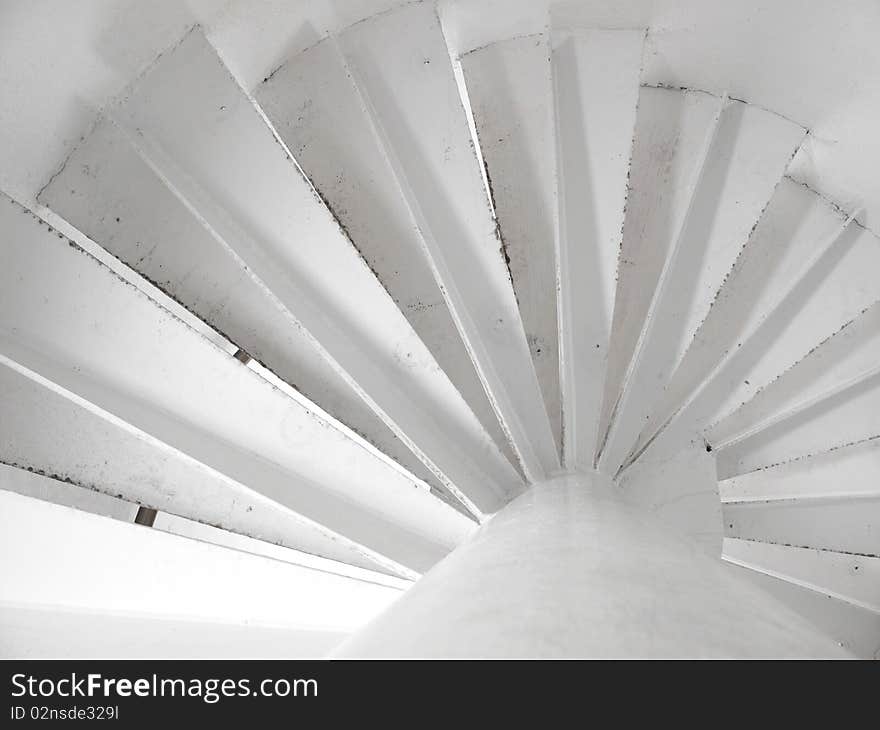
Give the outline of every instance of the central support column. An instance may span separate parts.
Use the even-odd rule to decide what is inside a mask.
[[[337,656],[380,657],[838,657],[847,655],[834,641],[817,633],[804,619],[731,571],[689,539],[670,530],[649,513],[622,501],[618,490],[597,474],[564,477],[536,485],[493,516],[476,534],[436,566],[390,608],[337,649]]]

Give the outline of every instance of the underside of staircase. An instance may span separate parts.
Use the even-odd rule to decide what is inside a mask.
[[[880,656],[880,241],[859,208],[834,200],[803,172],[812,129],[733,92],[644,79],[654,27],[587,24],[551,12],[527,32],[465,48],[453,42],[447,6],[426,0],[389,7],[301,44],[255,85],[240,82],[206,28],[195,24],[90,116],[91,124],[29,200],[0,198],[0,651],[5,656],[275,656],[372,655]]]

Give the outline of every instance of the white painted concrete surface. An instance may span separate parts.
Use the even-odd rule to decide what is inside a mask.
[[[880,365],[880,300],[864,311],[827,339],[818,344],[808,355],[761,390],[736,412],[713,427],[709,435],[718,448],[725,448],[758,433],[820,401],[829,399],[871,378]]]
[[[254,101],[240,87],[197,27],[130,86],[109,112],[176,194],[189,205],[242,268],[283,308],[290,327],[303,327],[333,369],[349,383],[395,434],[413,450],[449,489],[484,511],[495,509],[517,490],[517,476],[346,235]]]
[[[339,35],[339,43],[379,133],[401,189],[421,234],[437,281],[479,373],[488,396],[517,453],[527,479],[541,479],[559,469],[559,458],[510,278],[496,232],[492,210],[484,188],[481,171],[443,33],[433,3],[413,3],[356,25]]]
[[[623,499],[653,513],[661,522],[698,542],[714,557],[719,557],[724,533],[722,521],[722,506],[719,501],[715,459],[705,448],[701,441],[696,441],[674,455],[661,458],[642,458],[622,475],[618,483],[623,492]]]
[[[568,469],[592,470],[604,432],[600,432],[599,418],[605,384],[623,237],[624,218],[633,150],[644,36],[643,30],[612,30],[553,27],[551,31],[557,168],[558,224],[557,228],[558,304],[560,323],[560,375],[563,397],[565,462]]]
[[[8,237],[1,244],[11,263],[0,271],[0,351],[13,368],[105,418],[111,417],[166,445],[336,533],[362,530],[366,542],[378,541],[367,548],[400,564],[390,553],[398,537],[408,544],[422,531],[409,521],[425,519],[423,525],[433,535],[409,556],[428,562],[407,567],[419,572],[443,554],[473,529],[475,524],[351,440],[226,353],[211,344],[144,295],[11,201],[3,200],[0,215]],[[394,490],[396,494],[385,504],[411,525],[400,530],[387,523],[387,509],[378,507],[376,491]],[[325,458],[315,459],[317,444],[313,436],[329,445]]]
[[[255,91],[256,99],[313,184],[320,193],[388,293],[499,448],[513,460],[513,455],[435,280],[415,224],[374,131],[360,95],[336,41],[328,38],[301,54],[294,55]]]
[[[660,656],[719,657],[843,657],[847,652],[781,603],[727,571],[693,542],[665,528],[644,510],[623,503],[599,477],[568,477],[535,486],[508,506],[389,609],[338,648],[339,656],[655,657]]]
[[[547,26],[548,8],[562,21],[600,27],[646,27],[650,29],[644,76],[650,83],[671,83],[731,94],[774,109],[815,130],[798,172],[840,199],[862,196],[874,224],[880,208],[880,186],[876,174],[880,145],[875,130],[880,94],[874,81],[880,73],[880,55],[875,42],[880,19],[874,0],[851,0],[844,5],[816,3],[806,6],[799,0],[745,0],[736,3],[695,0],[633,0],[622,4],[593,0],[560,3],[541,0],[444,0],[440,3],[450,44],[457,54],[512,36],[539,32]],[[95,111],[194,22],[201,22],[238,79],[251,90],[290,54],[305,49],[326,34],[399,4],[399,0],[348,0],[344,2],[253,3],[249,0],[191,0],[185,4],[168,0],[123,6],[104,0],[80,0],[74,4],[42,0],[10,0],[3,5],[0,44],[4,104],[0,136],[18,141],[0,152],[0,186],[27,203],[89,127]],[[63,65],[52,51],[65,48]]]
[[[721,372],[726,376],[721,387],[730,392],[739,386],[738,372],[723,369],[723,362],[740,348],[761,346],[755,340],[768,339],[779,332],[780,326],[773,327],[773,334],[763,331],[775,310],[784,305],[787,297],[795,295],[826,260],[826,250],[836,245],[850,221],[847,216],[804,186],[784,176],[777,186],[771,199],[738,256],[665,388],[640,437],[642,447],[673,419],[685,413],[700,426],[707,425],[700,418],[706,418],[707,398],[703,396],[705,382],[710,381]]]
[[[780,500],[766,502],[727,503],[722,507],[726,535],[734,538],[858,555],[880,557],[880,496],[844,496],[836,498]]]
[[[157,510],[151,527],[163,532],[308,568],[404,590],[413,582],[377,571],[380,566],[369,568],[358,567],[356,556],[344,555],[344,560],[335,560],[285,546],[276,536],[267,534],[257,537],[231,531],[231,525],[219,527],[175,514]],[[95,490],[19,468],[0,463],[0,490],[12,492],[28,497],[132,524],[139,510],[139,505]]]
[[[876,613],[840,600],[830,595],[812,590],[779,578],[725,561],[725,566],[743,579],[756,585],[803,617],[819,631],[840,643],[842,647],[862,659],[880,659],[880,613]]]
[[[726,389],[718,399],[710,423],[717,424],[796,364],[808,356],[812,350],[843,328],[880,300],[880,278],[875,275],[880,266],[880,238],[857,225],[850,225],[796,295],[788,299],[786,311],[779,313],[784,319],[784,326],[775,328],[769,337],[761,338],[749,359],[748,369],[734,390]]]
[[[282,308],[231,256],[226,256],[220,243],[185,204],[181,202],[131,144],[120,127],[104,117],[72,153],[64,167],[40,193],[40,202],[93,239],[111,254],[153,282],[197,317],[218,331],[297,390],[305,398],[321,407],[420,479],[429,481],[433,476],[405,444],[399,440],[344,379],[330,367],[305,330],[291,326]]]
[[[514,38],[475,50],[460,59],[477,135],[487,174],[506,259],[528,343],[557,446],[561,445],[561,407],[559,383],[557,299],[547,294],[557,287],[556,226],[556,169],[554,141],[552,77],[547,33]]]
[[[323,658],[347,636],[345,632],[306,630],[225,623],[110,614],[106,613],[52,608],[35,608],[0,604],[0,657],[22,659],[77,659],[92,658],[147,659],[190,659],[194,658],[241,659],[266,658],[289,659]]]
[[[777,115],[740,102],[721,99],[715,128],[707,136],[698,176],[693,180],[687,210],[659,276],[642,331],[627,371],[618,406],[601,459],[607,471],[614,474],[637,445],[644,428],[651,428],[650,416],[700,324],[705,318],[720,289],[805,135],[805,129]]]
[[[0,489],[26,496],[127,522],[133,522],[138,510],[137,504],[91,489],[87,489],[22,468],[0,463]],[[4,397],[8,395],[5,389]]]
[[[642,327],[664,264],[683,221],[691,195],[692,181],[697,173],[704,141],[709,133],[717,107],[717,100],[709,94],[643,86],[640,90],[621,248],[618,271],[603,401],[599,424],[600,445],[607,434]]]
[[[729,538],[725,538],[722,555],[724,560],[838,599],[880,615],[880,558],[836,552]]]
[[[0,459],[18,468],[6,467],[10,475],[28,468],[69,482],[86,491],[96,490],[86,503],[95,505],[95,498],[120,499],[223,527],[228,530],[352,564],[399,573],[393,565],[363,550],[358,544],[306,519],[178,450],[63,390],[59,391],[28,370],[29,376],[2,364],[0,378],[3,395],[0,406]],[[130,508],[114,504],[107,514],[117,514]],[[66,496],[55,495],[60,504],[70,504]],[[57,493],[57,487],[46,487],[43,493]],[[78,499],[71,507],[84,505]]]
[[[880,439],[874,439],[831,451],[725,479],[718,483],[720,499],[724,502],[739,502],[784,499],[861,496],[880,497]]]
[[[873,656],[870,622],[843,633],[841,611],[807,622],[732,578],[742,566],[862,613],[877,612],[878,506],[873,444],[880,435],[880,366],[877,362],[880,246],[866,223],[877,222],[877,97],[844,62],[870,70],[879,14],[857,0],[837,12],[750,0],[732,10],[718,2],[549,3],[508,0],[427,0],[392,8],[392,0],[354,0],[342,9],[320,0],[287,8],[207,1],[114,14],[109,28],[128,27],[126,50],[113,53],[113,31],[90,35],[108,16],[95,1],[85,0],[63,32],[67,69],[51,65],[58,53],[31,58],[55,30],[30,27],[33,14],[10,2],[0,9],[0,141],[0,184],[30,203],[37,197],[72,219],[58,224],[106,264],[102,268],[12,204],[0,211],[5,266],[0,271],[0,461],[100,491],[79,500],[84,507],[122,514],[112,495],[178,512],[159,520],[167,529],[231,546],[240,561],[265,538],[353,563],[351,578],[369,564],[411,578],[457,548],[407,599],[361,638],[406,653],[556,654],[831,655],[820,634]],[[183,591],[193,615],[166,617],[176,591],[140,596],[130,580],[92,596],[60,579],[58,594],[8,567],[25,604],[2,604],[26,648],[40,619],[87,634],[107,614],[109,635],[124,637],[143,623],[142,650],[195,622],[211,626],[193,635],[220,637],[229,618],[211,613],[229,586],[217,580],[199,596]],[[299,89],[274,110],[287,129],[279,135],[250,93],[262,75],[287,58]],[[567,468],[599,466],[624,494],[574,479],[542,483],[558,471],[561,436]],[[71,501],[59,483],[17,474],[12,488],[53,501]],[[306,654],[338,634],[337,626],[308,625],[296,651]],[[106,545],[132,552],[146,534],[118,522]],[[721,477],[727,566],[708,559],[720,538],[716,474]],[[133,78],[90,135],[78,124]],[[562,370],[534,342],[550,339],[555,306]],[[75,532],[84,515],[64,510],[51,537]],[[308,585],[305,615],[317,617],[326,589]],[[277,576],[258,569],[240,582],[265,591]],[[505,262],[505,227],[513,250],[554,254]],[[509,456],[539,488],[505,508],[524,486]],[[82,142],[59,175],[37,195],[68,150]],[[189,542],[167,553],[204,563]],[[275,370],[231,358],[239,346]],[[117,614],[119,600],[129,612],[142,601],[150,618]],[[540,156],[538,174],[523,173],[532,152]],[[487,523],[475,536],[464,509]],[[110,253],[70,229],[80,225]],[[257,610],[237,595],[233,612]],[[845,51],[812,53],[830,40]],[[269,614],[290,599],[281,590]]]

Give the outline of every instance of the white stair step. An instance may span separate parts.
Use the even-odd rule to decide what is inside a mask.
[[[859,658],[868,659],[880,659],[880,614],[872,612],[826,595],[769,575],[728,563],[728,568],[743,578],[756,585],[813,624],[817,630],[835,640],[843,647]]]
[[[726,503],[723,508],[725,535],[736,538],[880,557],[880,495],[860,498],[846,497],[838,498],[779,500],[767,502]]]
[[[291,327],[302,327],[322,350],[329,364],[352,385],[399,438],[414,450],[448,487],[477,512],[495,511],[520,488],[518,477],[331,214],[254,102],[243,92],[199,30],[195,29],[131,86],[111,112],[169,185],[219,238],[228,251],[284,310]]]
[[[863,230],[849,219],[843,223],[841,235],[816,259],[811,257],[805,264],[806,272],[781,299],[777,307],[767,314],[742,345],[734,350],[696,391],[692,398],[650,445],[651,451],[661,453],[673,450],[697,428],[715,448],[720,450],[809,408],[852,389],[877,371],[876,365],[870,362],[871,351],[876,349],[869,310],[858,309],[858,305],[874,306],[880,291],[875,281],[855,268],[880,264],[876,239],[863,239]],[[756,387],[761,388],[753,398],[738,410],[730,411],[732,399],[746,391],[754,393]],[[867,433],[852,440],[859,440],[873,434]],[[799,353],[804,359],[794,364]]]
[[[389,575],[387,567],[371,562],[352,550],[347,556],[345,538],[328,534],[324,539],[331,548],[328,552],[349,557],[352,552],[356,560],[344,562],[286,545],[297,532],[297,524],[289,516],[280,518],[281,524],[288,523],[281,538],[273,540],[271,525],[262,524],[252,531],[262,537],[255,537],[153,508],[155,512],[150,527],[164,532],[312,569],[390,586],[404,590],[413,584],[411,580]],[[128,523],[135,523],[140,507],[135,502],[76,484],[68,477],[63,480],[24,468],[0,463],[0,489],[28,497]],[[265,505],[258,502],[240,508],[254,525],[266,511]],[[298,531],[307,533],[307,526],[300,526]],[[128,484],[122,484],[123,490],[129,491]]]
[[[314,521],[414,570],[424,570],[477,527],[398,471],[202,337],[18,206],[0,205],[0,227],[5,231],[4,253],[10,263],[0,273],[0,352],[62,390],[71,392],[84,401]]]
[[[825,252],[837,243],[847,222],[846,216],[803,185],[785,177],[778,185],[771,200],[738,257],[669,383],[664,389],[663,397],[643,430],[637,450],[643,448],[668,422],[687,410],[700,393],[701,386],[717,374],[723,361],[742,347],[746,347],[770,315],[796,286],[827,260]],[[736,384],[730,383],[724,389],[732,389]],[[701,409],[705,411],[705,397]]]
[[[482,425],[511,461],[515,459],[434,278],[416,226],[397,185],[392,168],[385,157],[335,40],[330,38],[289,59],[256,90],[256,98],[277,131],[348,234],[350,238],[441,367],[477,415]]]
[[[559,295],[561,360],[566,466],[593,469],[598,440],[598,417],[602,404],[622,237],[639,89],[644,30],[614,30],[554,29],[552,57],[557,143]]]
[[[617,281],[605,386],[599,425],[600,440],[607,434],[612,410],[616,403],[660,274],[677,231],[681,226],[691,195],[691,184],[697,173],[706,139],[710,131],[718,104],[717,98],[705,93],[644,86],[640,89]]]
[[[788,417],[733,443],[717,452],[719,477],[723,479],[747,472],[857,443],[880,435],[880,372],[870,377],[793,413]]]
[[[627,371],[602,458],[603,469],[613,474],[626,461],[668,381],[708,310],[804,136],[803,128],[768,111],[740,102],[722,100],[716,125],[706,141],[706,150],[683,221],[660,274],[639,340]]]
[[[120,516],[139,504],[219,526],[227,530],[362,567],[411,576],[413,571],[378,555],[266,498],[258,493],[58,387],[49,384],[31,371],[5,364],[0,369],[3,397],[0,403],[3,424],[15,424],[14,428],[3,427],[0,457],[6,465],[3,472],[13,473],[20,487],[11,486],[11,490],[82,509],[95,504],[95,500],[112,500],[113,506],[101,506],[100,513],[110,516]],[[72,503],[57,492],[69,483],[95,496],[88,500],[78,499]],[[42,482],[38,490],[33,483],[21,484],[19,474],[31,474]]]
[[[719,496],[723,502],[743,502],[782,499],[880,496],[880,439],[875,439],[732,477],[719,482]]]
[[[505,40],[473,51],[463,56],[460,60],[487,174],[508,266],[534,365],[557,445],[561,445],[561,405],[559,385],[559,353],[556,298],[557,274],[555,243],[556,205],[556,176],[550,50],[546,35],[538,34]]]
[[[821,265],[827,273],[816,281],[812,289],[804,289],[790,304],[790,320],[784,330],[755,344],[755,359],[748,372],[715,410],[710,421],[713,425],[708,432],[708,439],[720,442],[727,439],[729,433],[735,433],[734,420],[730,421],[731,431],[722,422],[775,380],[802,360],[821,343],[841,330],[880,300],[880,277],[875,275],[880,265],[880,242],[875,235],[855,223],[850,225],[830,252],[828,260]]]
[[[437,280],[490,399],[530,480],[538,480],[558,469],[558,455],[491,209],[443,33],[433,3],[413,3],[354,25],[339,36],[340,45],[421,234]]]
[[[725,108],[717,131],[716,146],[701,179],[693,210],[687,222],[686,237],[691,240],[682,241],[682,255],[691,250],[701,257],[699,266],[688,269],[698,272],[685,324],[675,352],[675,362],[679,362],[692,341],[694,334],[705,319],[718,293],[781,181],[789,163],[805,138],[806,130],[793,122],[764,109],[739,101],[731,101]]]
[[[233,532],[211,525],[195,521],[176,515],[160,511],[155,516],[152,528],[167,533],[250,554],[283,562],[302,567],[399,589],[406,590],[413,585],[413,579],[394,576],[372,569],[341,562],[332,559],[314,555]]]
[[[765,428],[836,392],[842,387],[848,387],[868,377],[880,367],[880,302],[873,305],[810,352],[807,356],[760,391],[747,403],[711,429],[710,437],[720,450]]]
[[[121,616],[167,619],[349,633],[379,613],[402,593],[398,587],[338,575],[249,554],[48,503],[9,492],[0,492],[0,569],[4,586],[3,604],[24,608],[71,610]],[[63,535],[63,548],[54,538]]]
[[[292,324],[270,292],[259,286],[233,257],[227,255],[219,241],[175,195],[128,141],[122,131],[109,119],[101,118],[89,136],[74,150],[63,168],[40,193],[40,201],[183,305],[285,381],[416,476],[437,489],[443,486],[402,441],[388,428],[350,384],[331,367],[306,331]]]
[[[802,548],[729,538],[724,539],[722,558],[727,561],[790,582],[880,614],[880,558],[848,555],[843,553]]]

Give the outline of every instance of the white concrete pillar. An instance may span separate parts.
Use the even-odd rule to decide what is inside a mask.
[[[836,657],[847,655],[836,642],[819,634],[797,614],[736,575],[695,543],[660,524],[650,513],[621,501],[617,490],[598,476],[563,477],[534,487],[501,510],[471,538],[443,560],[386,611],[345,642],[335,654],[352,657],[441,657],[445,656],[498,657]]]

